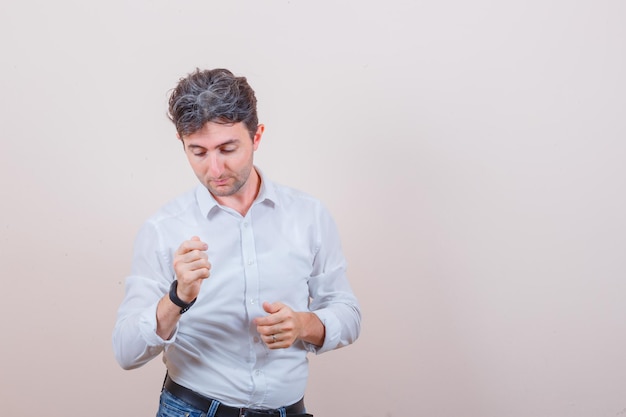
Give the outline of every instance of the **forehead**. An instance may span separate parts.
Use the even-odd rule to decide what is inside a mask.
[[[223,124],[225,123],[207,122],[201,129],[191,134],[183,136],[182,139],[186,145],[195,147],[200,146],[207,148],[220,146],[226,143],[242,142],[245,139],[249,139],[250,135],[243,122],[231,123]]]

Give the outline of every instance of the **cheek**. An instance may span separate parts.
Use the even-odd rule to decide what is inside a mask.
[[[247,159],[242,154],[238,156],[224,159],[223,164],[224,169],[231,171],[242,171],[247,164]]]
[[[205,172],[207,171],[207,164],[203,161],[199,161],[196,159],[192,157],[189,158],[189,163],[192,169],[196,175],[200,175]]]

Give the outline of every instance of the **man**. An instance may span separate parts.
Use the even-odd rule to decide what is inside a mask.
[[[329,213],[319,201],[299,191],[273,183],[253,164],[253,156],[261,141],[265,126],[258,123],[255,94],[244,77],[237,77],[225,68],[195,72],[180,80],[169,99],[169,113],[190,164],[200,183],[198,187],[167,204],[146,222],[137,234],[131,271],[113,334],[113,345],[117,361],[125,369],[136,369],[162,353],[167,372],[157,417],[195,416],[210,417],[307,416],[303,400],[308,374],[307,353],[318,354],[351,344],[359,337],[361,315],[359,306],[345,275],[346,265],[336,227]]]

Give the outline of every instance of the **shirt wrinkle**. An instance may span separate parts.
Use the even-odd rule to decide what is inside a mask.
[[[137,235],[132,264],[132,276],[127,281],[125,298],[120,306],[113,336],[113,345],[117,361],[127,369],[141,366],[162,353],[170,375],[176,382],[230,406],[275,408],[298,401],[304,394],[308,373],[307,353],[318,354],[353,343],[360,333],[360,308],[346,277],[346,266],[337,229],[329,213],[318,200],[300,191],[271,182],[258,170],[262,180],[259,194],[245,217],[227,215],[206,188],[200,185],[166,204],[146,222]],[[210,277],[203,282],[197,301],[181,318],[170,340],[163,340],[156,333],[156,307],[174,278],[173,256],[180,244],[192,236],[199,236],[208,246],[207,254],[212,265]],[[299,342],[287,349],[271,350],[265,345],[252,322],[254,318],[266,315],[262,307],[264,301],[281,301],[297,311],[313,311],[326,327],[326,337],[322,346]]]

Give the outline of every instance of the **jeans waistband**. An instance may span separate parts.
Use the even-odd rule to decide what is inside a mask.
[[[208,414],[210,410],[215,412],[214,417],[262,417],[278,416],[282,417],[294,415],[305,415],[304,403],[303,399],[291,405],[278,409],[262,410],[232,407],[223,404],[217,400],[206,397],[176,383],[167,375],[163,388],[172,394],[195,408],[199,409]]]

